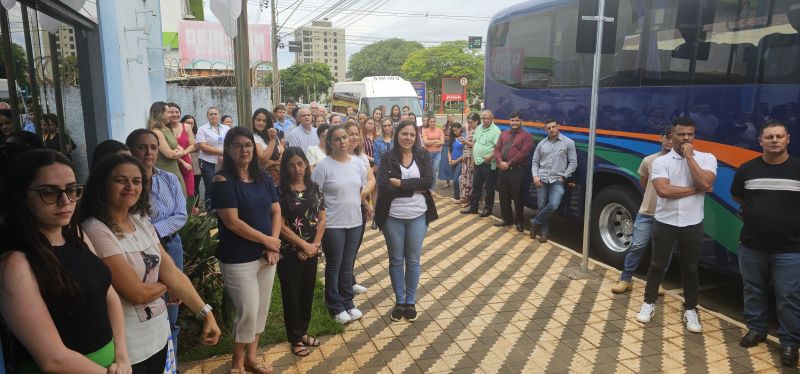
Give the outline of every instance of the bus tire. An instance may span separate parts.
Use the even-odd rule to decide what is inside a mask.
[[[598,192],[592,203],[591,238],[591,253],[602,262],[619,269],[623,267],[626,254],[632,240],[633,225],[641,200],[639,193],[627,187],[619,185],[615,185],[604,188]]]

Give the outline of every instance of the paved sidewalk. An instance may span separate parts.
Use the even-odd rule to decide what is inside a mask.
[[[355,268],[359,281],[370,288],[368,294],[356,296],[356,304],[364,313],[362,320],[350,324],[342,335],[321,337],[323,345],[306,358],[292,356],[286,343],[264,347],[264,361],[273,363],[278,373],[337,373],[354,372],[377,373],[481,372],[490,373],[612,373],[666,372],[711,373],[779,372],[781,368],[776,342],[745,350],[738,345],[744,329],[707,311],[699,311],[705,333],[693,334],[686,331],[681,321],[682,300],[670,294],[657,302],[656,315],[651,323],[643,325],[633,319],[643,299],[643,284],[637,283],[631,295],[613,295],[610,291],[620,272],[592,263],[590,267],[594,278],[573,280],[567,274],[578,270],[581,257],[552,243],[541,244],[510,228],[494,228],[495,220],[459,214],[457,207],[446,199],[437,199],[440,218],[430,228],[423,247],[422,272],[417,298],[420,315],[416,322],[392,322],[388,317],[394,302],[387,268],[388,260],[382,235],[376,230],[368,230]],[[230,355],[182,365],[181,374],[228,373]]]

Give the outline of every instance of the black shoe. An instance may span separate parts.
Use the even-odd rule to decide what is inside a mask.
[[[396,304],[392,311],[390,316],[391,320],[396,322],[401,320],[403,318],[404,314],[405,304]]]
[[[760,343],[766,341],[766,335],[762,333],[751,330],[748,330],[745,336],[741,338],[739,345],[747,348],[756,346]]]
[[[798,347],[791,347],[781,346],[781,362],[784,366],[791,367],[796,367],[798,362],[799,353],[798,352]]]
[[[417,318],[417,312],[415,308],[415,304],[406,304],[403,316],[407,321],[412,322],[416,320]]]
[[[546,243],[548,239],[548,235],[546,234],[541,234],[538,239],[540,243]]]
[[[513,224],[510,222],[506,221],[502,221],[497,223],[496,223],[492,226],[497,227],[505,227],[510,226]]]
[[[374,220],[371,225],[371,229],[374,230],[378,229],[377,228],[376,222]]]
[[[483,218],[488,217],[492,215],[492,213],[490,209],[486,209],[478,215]]]
[[[521,232],[525,231],[524,230],[524,228],[522,224],[517,224],[515,225],[516,231]]]
[[[536,238],[536,234],[538,227],[539,226],[531,221],[530,232],[530,239],[535,240]]]
[[[476,209],[465,209],[460,211],[461,214],[478,214],[478,210]]]

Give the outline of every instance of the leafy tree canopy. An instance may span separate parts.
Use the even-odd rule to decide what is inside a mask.
[[[348,63],[350,72],[353,80],[358,81],[365,77],[370,76],[401,75],[401,67],[409,55],[416,51],[423,50],[422,44],[412,41],[408,41],[396,38],[392,38],[370,44],[351,56]]]
[[[467,87],[468,91],[480,94],[483,89],[484,67],[483,55],[479,52],[467,48],[467,41],[448,41],[436,46],[419,50],[410,54],[401,68],[403,76],[410,81],[425,81],[430,87],[441,88],[441,78],[454,78],[466,77],[469,83]]]
[[[330,67],[324,63],[318,62],[301,64],[294,64],[287,68],[281,70],[282,90],[283,97],[303,98],[303,101],[308,102],[317,100],[330,89],[334,81],[334,78],[330,71]]]
[[[16,76],[16,81],[20,84],[27,84],[28,81],[27,76],[27,61],[24,49],[19,45],[12,43],[11,47],[12,57],[14,64]],[[5,50],[0,47],[0,78],[7,79],[7,75],[5,67]]]

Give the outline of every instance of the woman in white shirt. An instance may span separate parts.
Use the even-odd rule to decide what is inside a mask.
[[[326,137],[331,126],[331,125],[324,124],[317,127],[317,133],[319,140],[319,144],[309,147],[307,155],[308,161],[312,171],[318,162],[327,156],[325,150]]]

